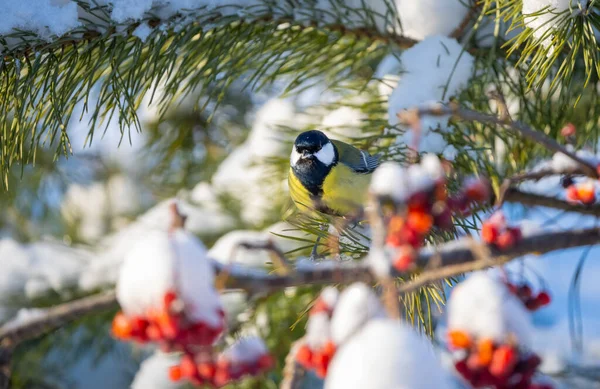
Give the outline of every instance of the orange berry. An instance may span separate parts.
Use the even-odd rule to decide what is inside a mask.
[[[181,380],[182,376],[181,370],[180,366],[171,366],[169,369],[169,377],[171,381],[177,381]]]
[[[416,232],[421,235],[427,234],[430,230],[433,224],[433,217],[429,214],[425,212],[420,212],[416,211],[408,213],[408,218],[407,222],[408,226]]]
[[[163,336],[158,326],[154,324],[150,324],[146,329],[146,335],[150,340],[155,341],[162,340]]]
[[[484,366],[488,366],[491,362],[493,356],[494,350],[494,341],[488,338],[484,338],[479,341],[477,345],[477,354],[479,358],[480,363]]]
[[[196,377],[198,370],[196,364],[195,364],[193,359],[190,355],[186,354],[182,358],[180,363],[181,373],[183,377]]]
[[[497,377],[505,377],[509,375],[513,370],[518,361],[517,354],[513,348],[506,345],[502,345],[495,350],[489,367],[489,370],[491,374]]]
[[[593,182],[588,181],[583,183],[576,185],[577,193],[579,201],[585,204],[590,204],[594,203],[596,198],[595,195],[595,190]]]
[[[388,234],[392,235],[399,234],[402,230],[404,228],[405,222],[404,218],[400,216],[395,215],[390,218],[390,220],[388,224]]]
[[[511,248],[515,243],[515,238],[514,234],[510,232],[512,231],[507,230],[499,234],[495,242],[498,248],[503,250]]]
[[[132,325],[129,319],[122,312],[118,312],[114,318],[112,324],[112,332],[115,337],[121,339],[129,339],[132,334]]]
[[[397,250],[397,254],[393,262],[393,267],[400,272],[406,271],[413,265],[415,258],[415,251],[409,246],[406,245],[401,247]]]
[[[472,343],[471,337],[465,331],[459,330],[450,330],[447,335],[449,344],[454,348],[463,349],[469,348]]]
[[[302,344],[298,349],[297,353],[296,354],[296,359],[298,363],[308,368],[310,368],[312,364],[312,351],[310,348],[307,344]]]
[[[322,352],[326,355],[330,356],[331,357],[335,354],[336,350],[336,346],[332,341],[328,341],[323,345],[322,350]]]
[[[490,244],[491,244],[495,243],[497,238],[498,238],[499,232],[497,227],[493,224],[488,222],[484,222],[482,225],[481,234],[482,239],[485,243]]]
[[[197,369],[200,376],[205,379],[210,380],[214,377],[216,370],[216,368],[214,364],[210,362],[202,362],[197,365]]]

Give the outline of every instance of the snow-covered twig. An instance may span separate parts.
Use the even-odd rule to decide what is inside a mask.
[[[412,284],[401,287],[401,291],[405,292],[430,282],[477,269],[503,263],[517,257],[533,253],[542,254],[557,250],[600,243],[600,228],[543,233],[525,237],[514,246],[504,251],[489,247],[490,254],[486,261],[479,260],[470,245],[458,245],[454,242],[439,246],[436,252],[426,251],[420,252],[417,262],[419,267],[426,270],[421,273]],[[286,288],[315,284],[323,285],[335,283],[347,284],[359,281],[373,283],[377,281],[367,262],[331,262],[298,267],[294,273],[286,275],[276,275],[261,271],[237,266],[229,267],[228,288],[249,290],[259,292],[270,292]],[[98,295],[87,297],[50,308],[45,315],[25,323],[0,330],[0,344],[4,347],[13,347],[19,342],[39,336],[62,326],[85,315],[114,308],[116,304],[115,295],[112,291]],[[392,270],[391,276],[405,276],[405,274]],[[217,271],[223,271],[223,264],[215,264]],[[432,263],[437,267],[431,268]]]
[[[514,188],[507,188],[503,195],[503,201],[517,203],[528,206],[541,206],[571,212],[598,217],[600,214],[600,204],[594,204],[590,205],[582,204],[574,204],[561,200],[557,198],[524,192]]]
[[[586,175],[592,178],[599,178],[595,165],[577,155],[575,152],[569,150],[557,142],[540,131],[536,131],[520,121],[513,121],[506,117],[503,118],[460,107],[457,103],[452,102],[447,104],[437,104],[415,108],[400,112],[397,114],[400,121],[407,124],[411,122],[415,116],[421,117],[425,115],[440,116],[451,115],[462,120],[499,125],[507,128],[537,143],[541,144],[552,151],[564,154],[579,164]]]

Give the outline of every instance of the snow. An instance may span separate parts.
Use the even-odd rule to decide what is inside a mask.
[[[40,38],[48,40],[55,36],[60,36],[80,25],[78,18],[77,4],[73,1],[69,1],[63,4],[58,4],[53,0],[30,0],[26,1],[0,0],[0,9],[2,9],[2,16],[0,19],[0,35],[7,35],[13,33],[15,29],[31,31],[37,34]]]
[[[448,378],[434,352],[430,342],[418,334],[406,324],[390,319],[374,319],[369,322],[342,346],[338,350],[330,364],[324,388],[329,389],[361,389],[365,388],[374,389],[427,389],[431,388],[442,389],[451,388],[448,382]]]
[[[45,316],[47,310],[38,308],[23,308],[18,310],[17,314],[9,321],[8,321],[1,326],[0,327],[1,330],[9,330],[20,326],[26,324],[31,321],[39,319]]]
[[[362,283],[354,283],[346,288],[340,295],[331,320],[331,335],[335,344],[340,345],[346,341],[363,326],[370,320],[385,316],[384,310],[379,300],[373,291],[372,288]]]
[[[388,196],[398,202],[402,202],[408,199],[411,194],[410,189],[407,184],[408,178],[407,171],[402,166],[395,162],[384,162],[374,171],[370,186],[370,191],[375,194],[381,196]]]
[[[218,261],[223,264],[239,263],[251,267],[264,267],[273,262],[269,251],[262,249],[250,249],[239,247],[239,243],[251,243],[262,245],[270,241],[272,242],[284,253],[295,249],[301,247],[306,243],[287,238],[277,237],[274,233],[292,237],[302,237],[307,238],[305,234],[299,231],[289,231],[294,227],[284,222],[280,222],[262,231],[248,230],[236,230],[227,233],[217,240],[208,253],[209,257]]]
[[[114,284],[118,277],[118,270],[126,254],[138,240],[153,232],[166,232],[170,224],[171,216],[169,208],[174,199],[169,199],[158,204],[137,218],[134,222],[114,233],[102,239],[98,244],[96,257],[82,273],[79,282],[79,287],[85,290],[92,290]],[[199,235],[211,235],[220,233],[234,227],[235,220],[230,216],[215,208],[196,207],[182,200],[178,200],[177,203],[181,213],[187,216],[185,226],[186,230]]]
[[[533,30],[533,35],[538,39],[542,39],[543,45],[548,45],[551,37],[549,31],[559,26],[559,21],[564,20],[564,16],[557,16],[562,12],[570,9],[577,10],[580,0],[523,0],[522,5],[522,12],[524,16],[525,25]]]
[[[412,195],[416,193],[428,190],[433,187],[436,181],[444,177],[445,173],[438,157],[433,154],[425,154],[419,164],[413,164],[405,168],[395,162],[385,162],[374,171],[370,186],[371,193],[381,196],[388,196],[398,202],[404,202]]]
[[[160,308],[166,291],[175,291],[184,302],[187,317],[196,321],[202,321],[213,327],[219,326],[220,320],[218,312],[221,308],[221,303],[213,284],[214,280],[213,268],[206,255],[206,250],[201,242],[191,234],[182,230],[177,230],[170,233],[156,231],[149,233],[143,238],[138,240],[127,255],[121,268],[116,288],[118,301],[125,314],[129,316],[139,315],[144,316],[150,308]]]
[[[87,242],[92,242],[96,241],[107,233],[110,227],[108,221],[123,215],[133,215],[140,211],[148,202],[148,194],[131,178],[122,174],[112,175],[106,182],[94,182],[89,185],[74,183],[68,187],[61,205],[61,215],[69,222],[77,225],[77,232],[80,238]]]
[[[488,274],[481,272],[477,272],[470,275],[467,279],[456,286],[452,291],[448,304],[448,329],[453,330],[459,330],[463,331],[478,339],[489,338],[500,343],[505,343],[511,335],[514,335],[521,346],[529,347],[533,329],[529,313],[521,302],[513,295],[509,291],[505,285]]]
[[[333,110],[323,117],[321,124],[323,130],[329,138],[343,140],[349,140],[368,136],[373,133],[363,131],[362,127],[367,117],[365,113],[358,109],[346,106],[343,106]]]
[[[403,52],[400,57],[404,72],[400,78],[398,84],[389,97],[388,102],[388,120],[391,125],[398,124],[397,114],[403,110],[420,106],[434,102],[444,102],[464,89],[472,75],[474,59],[469,53],[465,52],[455,39],[437,35],[429,37]],[[409,129],[396,141],[412,148],[417,147],[418,151],[427,152],[442,153],[447,145],[442,135],[431,131],[431,129],[439,129],[442,133],[448,130],[447,124],[448,116],[442,117],[424,117],[421,121],[421,130],[419,134],[415,134],[414,130]]]
[[[321,291],[320,298],[323,302],[325,302],[330,309],[333,309],[337,303],[337,302],[339,298],[339,292],[337,288],[331,286],[327,286],[329,287],[326,287]]]
[[[180,383],[173,382],[169,377],[169,367],[178,365],[179,359],[180,357],[176,354],[166,354],[157,350],[153,355],[143,361],[131,385],[131,389],[175,389],[184,386]]]
[[[150,34],[152,33],[152,28],[146,23],[142,23],[133,31],[132,35],[137,37],[143,42],[145,42]]]
[[[250,133],[247,140],[241,145],[234,149],[224,161],[218,167],[211,180],[214,189],[217,194],[227,194],[240,203],[241,207],[241,217],[248,224],[259,225],[270,219],[275,204],[281,203],[287,187],[287,180],[283,175],[274,174],[273,167],[265,163],[265,157],[287,157],[289,152],[283,142],[282,133],[276,129],[276,125],[285,125],[293,128],[299,124],[293,108],[287,101],[273,99],[268,101],[258,110]]]
[[[307,324],[305,338],[307,343],[311,349],[315,350],[319,349],[332,339],[331,334],[331,320],[329,316],[326,312],[322,312],[310,315]]]
[[[427,37],[435,35],[450,35],[461,23],[467,14],[468,9],[461,0],[445,0],[440,2],[439,0],[396,0],[396,4],[401,24],[403,35],[418,40],[422,40]]]
[[[30,299],[42,296],[51,291],[64,293],[66,289],[76,286],[79,274],[88,264],[92,258],[88,252],[68,247],[53,241],[41,241],[26,245],[21,244],[10,238],[0,239],[0,295],[9,300],[13,296],[24,296]],[[3,307],[2,312],[7,315],[11,313],[10,306]],[[0,315],[0,321],[4,318]]]

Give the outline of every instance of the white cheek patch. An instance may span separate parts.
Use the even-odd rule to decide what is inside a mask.
[[[292,151],[290,158],[290,163],[292,167],[296,166],[296,165],[298,161],[301,157],[301,154],[297,152],[295,146],[294,148],[293,146]]]
[[[324,165],[329,166],[334,163],[335,159],[335,152],[333,144],[329,142],[323,146],[318,152],[314,154],[318,160],[324,164]]]

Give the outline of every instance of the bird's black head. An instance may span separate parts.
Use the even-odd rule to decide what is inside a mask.
[[[323,146],[330,142],[327,136],[323,132],[316,130],[312,130],[301,133],[296,139],[294,143],[295,150],[300,154],[304,154],[304,155],[317,153]]]
[[[290,159],[290,163],[294,173],[306,188],[314,195],[319,195],[325,178],[330,171],[332,167],[336,165],[338,157],[336,148],[323,132],[314,130],[301,133],[295,140]]]

